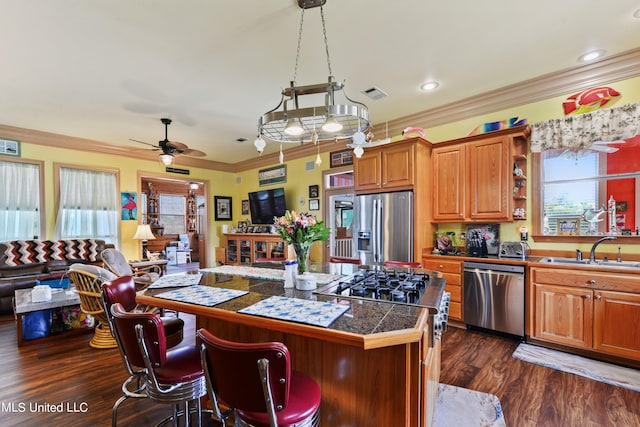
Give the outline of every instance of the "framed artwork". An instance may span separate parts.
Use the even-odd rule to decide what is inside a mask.
[[[351,165],[353,164],[353,152],[350,148],[346,150],[343,150],[330,153],[330,166],[331,168],[335,167]]]
[[[276,166],[260,170],[258,174],[259,180],[259,186],[263,186],[268,185],[279,183],[286,183],[286,164]]]
[[[121,220],[137,220],[138,207],[137,204],[137,193],[133,192],[121,192]]]
[[[20,148],[20,141],[7,139],[0,139],[0,155],[4,155],[11,156],[20,157],[21,153]]]
[[[310,199],[309,202],[309,210],[311,211],[315,211],[319,210],[319,199]]]
[[[223,196],[214,196],[215,214],[215,221],[222,220],[232,220],[232,198]]]
[[[620,202],[616,202],[616,211],[619,212],[626,212],[628,209],[628,202],[626,201],[618,201]]]
[[[568,236],[578,235],[580,232],[580,218],[563,218],[558,220],[557,226],[558,234]]]
[[[318,198],[319,196],[319,186],[317,185],[310,185],[309,188],[309,198]]]
[[[249,200],[242,200],[242,204],[241,213],[243,215],[248,215],[249,213]]]

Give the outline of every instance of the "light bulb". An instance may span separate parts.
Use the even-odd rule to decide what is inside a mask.
[[[298,118],[294,118],[287,121],[287,123],[284,129],[284,133],[291,136],[298,136],[303,134],[304,130],[302,124]]]
[[[321,153],[318,153],[315,161],[315,164],[318,166],[322,164],[322,160],[320,154]]]
[[[357,158],[361,158],[362,154],[363,156],[364,151],[363,147],[361,145],[357,145],[354,149],[354,153]]]
[[[262,154],[264,149],[266,145],[266,142],[262,139],[261,135],[259,135],[254,142],[254,145],[259,153]]]
[[[334,116],[328,116],[325,122],[322,126],[322,130],[326,132],[330,132],[331,133],[340,131],[343,127],[342,124],[338,123],[335,118]]]
[[[280,145],[279,162],[281,164],[283,164],[284,160],[284,158],[282,148],[282,142]]]
[[[173,163],[173,159],[174,159],[173,155],[169,154],[160,154],[159,156],[161,163],[167,166]]]

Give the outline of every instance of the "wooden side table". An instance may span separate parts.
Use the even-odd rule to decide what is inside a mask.
[[[161,260],[154,260],[156,261],[148,260],[137,260],[129,261],[129,264],[134,271],[141,270],[146,270],[151,267],[158,266],[160,270],[160,276],[166,273],[167,259],[163,259]]]

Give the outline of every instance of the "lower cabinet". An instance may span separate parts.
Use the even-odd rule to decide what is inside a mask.
[[[532,333],[534,338],[550,342],[640,361],[640,277],[631,275],[599,272],[560,270],[540,268],[531,268],[532,278],[534,320]]]
[[[225,235],[227,242],[227,257],[226,261],[228,264],[245,263],[252,263],[259,259],[281,258],[286,256],[286,245],[279,236],[270,234],[252,234],[230,233]]]
[[[451,299],[449,311],[449,319],[463,321],[462,314],[462,261],[449,260],[445,260],[440,256],[423,256],[422,264],[425,269],[440,272],[445,281],[445,290],[451,293]]]

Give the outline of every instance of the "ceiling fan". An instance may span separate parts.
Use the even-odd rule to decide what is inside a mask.
[[[154,147],[153,151],[161,150],[162,152],[159,156],[161,162],[166,165],[172,164],[176,155],[181,155],[197,157],[203,157],[207,154],[201,151],[189,148],[186,144],[179,142],[168,140],[168,127],[172,122],[172,120],[168,118],[160,118],[165,127],[165,139],[160,141],[156,145],[146,142],[133,139],[130,139],[131,141],[147,145]]]

